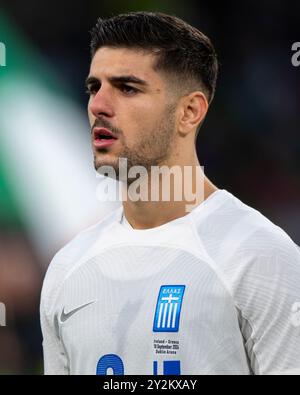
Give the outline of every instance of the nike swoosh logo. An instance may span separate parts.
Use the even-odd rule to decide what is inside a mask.
[[[92,301],[88,303],[87,303],[76,308],[66,313],[65,310],[65,308],[64,307],[60,317],[60,321],[63,322],[67,321],[69,318],[82,309],[96,302],[97,301]]]

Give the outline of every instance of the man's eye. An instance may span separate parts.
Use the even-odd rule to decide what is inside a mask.
[[[125,85],[121,85],[120,88],[121,91],[127,94],[133,94],[138,92],[138,89],[135,88],[131,86]]]
[[[96,94],[99,89],[99,86],[93,85],[91,85],[86,88],[86,92],[88,95],[92,95]]]

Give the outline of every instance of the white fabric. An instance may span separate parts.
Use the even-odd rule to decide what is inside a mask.
[[[82,232],[55,256],[48,270],[43,287],[41,305],[41,318],[44,341],[45,374],[95,374],[99,359],[106,355],[116,354],[123,363],[124,374],[154,374],[156,365],[158,374],[162,374],[165,361],[180,361],[180,374],[283,374],[289,372],[300,372],[300,307],[300,252],[296,245],[283,230],[273,224],[257,211],[244,204],[226,190],[218,190],[187,215],[155,228],[144,230],[136,230],[121,223],[123,208],[119,208],[94,226]],[[161,286],[175,286],[185,285],[182,302],[178,332],[153,332],[153,325],[158,297]],[[159,342],[179,342],[174,354],[158,354],[155,345]],[[71,310],[81,308],[67,319],[62,320]]]
[[[129,222],[127,220],[123,212],[121,219],[121,221],[120,221],[122,225],[128,228],[129,228],[133,229]]]

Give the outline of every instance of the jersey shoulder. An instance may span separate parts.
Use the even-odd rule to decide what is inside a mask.
[[[212,209],[207,210],[208,214],[201,218],[201,213],[195,220],[195,225],[200,243],[214,263],[216,268],[236,301],[239,297],[252,294],[254,298],[269,287],[273,289],[275,283],[284,292],[295,292],[298,296],[300,292],[300,249],[283,229],[273,223],[258,211],[246,205],[227,191],[223,191],[219,204]],[[297,279],[297,281],[290,281],[290,279]],[[206,210],[202,212],[206,214]]]
[[[95,224],[80,232],[68,243],[56,253],[49,265],[44,279],[41,296],[41,302],[45,304],[50,309],[49,303],[53,304],[61,287],[70,270],[72,270],[74,265],[89,249],[101,235],[104,232],[114,223],[119,209],[116,209]]]
[[[197,213],[194,217],[194,222],[197,233],[204,247],[208,253],[214,260],[222,262],[231,261],[233,257],[242,252],[246,255],[253,256],[258,256],[263,253],[267,253],[272,255],[282,248],[290,250],[297,254],[300,250],[283,229],[273,223],[260,212],[244,203],[227,191],[222,190],[213,201]]]
[[[240,325],[252,370],[257,374],[268,374],[276,372],[284,372],[299,368],[300,345],[299,340],[299,326],[293,324],[292,318],[297,306],[295,302],[300,301],[300,249],[283,229],[273,223],[258,211],[245,204],[228,192],[223,192],[219,204],[208,210],[203,210],[205,216],[200,213],[195,221],[199,240],[207,253],[213,261],[216,269],[231,294],[238,312]]]

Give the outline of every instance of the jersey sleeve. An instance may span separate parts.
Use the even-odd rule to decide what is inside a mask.
[[[68,363],[67,357],[63,346],[58,336],[57,331],[55,327],[55,323],[50,322],[46,314],[44,304],[42,299],[40,310],[41,321],[41,325],[43,337],[43,343],[44,365],[44,375],[65,375],[69,374]]]
[[[234,258],[238,264],[230,274],[231,282],[234,296],[239,313],[241,330],[245,341],[245,347],[253,373],[262,375],[273,374],[300,374],[300,252],[299,247],[280,229],[276,231],[257,230],[253,236],[240,248]]]
[[[57,303],[65,272],[67,259],[63,259],[60,254],[57,254],[50,264],[44,281],[41,295],[40,310],[40,317],[43,340],[44,370],[44,375],[64,375],[69,374],[69,365],[67,355],[62,342],[60,338],[58,322],[58,318],[56,313]]]
[[[97,239],[102,228],[105,218],[89,228],[82,231],[56,254],[49,266],[43,284],[40,306],[40,318],[43,337],[44,369],[45,374],[50,374],[61,375],[70,373],[70,368],[69,359],[62,341],[60,337],[58,317],[61,295],[64,285],[65,278],[73,266]],[[108,215],[106,220],[110,221],[110,215]]]

